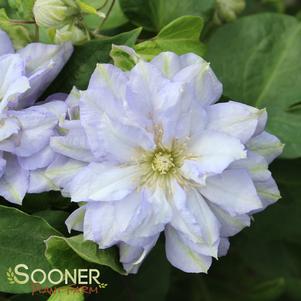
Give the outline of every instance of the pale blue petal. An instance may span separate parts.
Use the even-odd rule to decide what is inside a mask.
[[[218,255],[219,257],[226,256],[230,247],[230,244],[229,239],[225,238],[222,238],[220,241],[219,247],[218,250]]]
[[[205,131],[198,136],[193,138],[187,145],[188,151],[191,155],[192,159],[185,160],[181,169],[184,175],[188,178],[190,178],[198,183],[203,184],[204,180],[204,176],[218,174],[224,171],[230,164],[232,162],[246,157],[246,153],[243,146],[238,139],[222,133],[213,131]]]
[[[83,232],[84,230],[84,219],[86,211],[86,206],[81,206],[70,215],[65,222],[66,225],[70,234],[71,230],[79,231]]]
[[[21,205],[24,197],[28,189],[29,181],[29,176],[28,171],[22,169],[18,163],[17,158],[11,155],[5,155],[6,164],[6,168],[4,174],[0,179],[0,195],[10,202]]]
[[[251,223],[251,219],[249,215],[247,214],[237,215],[233,216],[213,203],[208,202],[208,204],[218,220],[221,225],[220,230],[220,235],[223,237],[228,237],[233,236],[240,232],[243,228],[248,227],[249,227]]]
[[[265,158],[262,156],[251,151],[247,151],[247,158],[235,161],[229,166],[229,169],[244,169],[248,171],[253,181],[264,181],[271,177],[271,173],[268,169],[268,164]]]
[[[165,231],[166,245],[166,254],[167,258],[172,265],[185,272],[192,273],[206,273],[211,265],[212,261],[212,257],[203,255],[193,250],[184,242],[178,232],[172,227],[168,226]]]
[[[14,49],[11,41],[7,34],[4,31],[0,30],[0,56],[7,54],[14,53]]]
[[[27,93],[23,94],[16,108],[24,108],[32,105],[45,90],[56,77],[69,59],[73,51],[73,47],[71,43],[67,43],[60,45],[50,45],[38,43],[33,43],[28,45],[24,48],[18,51],[18,52],[23,59],[25,63],[26,69],[26,75],[29,79],[31,88]]]
[[[235,102],[230,101],[225,103],[219,103],[208,107],[207,111],[208,117],[208,122],[207,129],[222,132],[231,136],[238,138],[243,143],[245,143],[252,137],[256,130],[259,123],[259,119],[261,115],[266,114],[264,110],[259,110],[253,107]]]
[[[134,246],[124,243],[123,242],[119,244],[120,262],[122,263],[124,268],[126,272],[132,274],[136,274],[138,271],[141,265],[148,254],[157,242],[159,235],[155,235],[154,237],[150,237],[143,247],[139,246]]]
[[[70,186],[72,181],[76,175],[80,173],[80,172],[87,164],[83,162],[71,159],[64,156],[58,155],[54,161],[49,165],[44,174],[58,187],[62,188],[63,195],[68,196],[70,195]]]
[[[252,150],[252,151],[261,155],[266,159],[268,163],[270,163],[277,157],[282,153],[284,145],[283,145],[277,137],[268,133],[264,131],[260,134],[252,138],[246,145],[248,149]]]
[[[45,169],[38,169],[29,172],[29,184],[28,193],[40,193],[53,190],[59,190],[59,187],[54,184],[45,174]]]
[[[173,213],[172,219],[170,224],[178,231],[179,231],[185,236],[186,236],[192,241],[197,244],[207,244],[208,246],[212,246],[219,240],[220,232],[220,224],[218,220],[214,215],[205,200],[197,190],[193,189],[185,191],[174,181],[172,185],[173,193],[172,203]]]
[[[274,179],[273,179],[271,175],[267,180],[263,181],[257,181],[254,183],[258,194],[264,206],[263,210],[264,209],[268,206],[275,203],[277,201],[281,198],[280,192]]]
[[[245,214],[263,207],[262,203],[260,199],[257,194],[255,187],[247,171],[243,170],[228,170],[219,175],[208,177],[206,181],[206,186],[200,188],[200,192],[211,202],[216,204],[229,213],[233,216],[243,214]]]
[[[85,162],[92,162],[95,158],[91,152],[87,143],[87,139],[84,130],[80,127],[76,127],[68,131],[66,136],[55,136],[50,139],[50,145],[53,150],[58,153],[66,156],[73,159]]]
[[[114,201],[121,200],[137,188],[137,180],[139,179],[138,166],[115,166],[97,163],[91,163],[80,172],[79,172],[72,182],[71,187],[71,193],[72,201],[76,202],[89,201]]]
[[[21,167],[27,170],[34,170],[47,167],[54,160],[56,155],[54,151],[47,145],[45,148],[29,157],[18,157],[18,161]]]

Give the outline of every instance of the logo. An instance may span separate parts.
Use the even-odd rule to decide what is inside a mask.
[[[9,267],[6,273],[8,282],[13,285],[21,285],[32,284],[32,293],[38,292],[41,294],[50,294],[62,292],[59,288],[53,288],[45,287],[45,284],[51,284],[51,286],[64,285],[73,291],[80,291],[86,294],[98,293],[100,289],[106,288],[109,284],[101,282],[100,275],[100,271],[97,269],[74,269],[70,270],[66,269],[62,270],[55,268],[47,272],[40,268],[35,269],[31,271],[27,264],[18,264],[13,268]]]

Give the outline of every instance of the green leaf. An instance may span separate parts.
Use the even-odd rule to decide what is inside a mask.
[[[10,267],[14,270],[14,267],[19,264],[26,264],[29,268],[28,272],[41,267],[45,272],[50,271],[51,267],[44,256],[45,247],[44,240],[53,235],[60,235],[60,233],[50,226],[46,221],[39,217],[35,217],[27,214],[17,209],[3,206],[0,206],[0,259],[0,291],[12,293],[28,293],[32,291],[31,282],[24,284],[10,284],[6,276],[6,273]],[[43,285],[50,287],[53,285],[46,281]]]
[[[16,49],[19,49],[23,47],[32,41],[30,34],[28,30],[25,26],[13,24],[10,22],[5,10],[4,9],[0,9],[0,29],[1,29],[7,32],[11,39]]]
[[[145,59],[151,59],[158,54],[163,51],[171,51],[176,53],[179,55],[191,52],[203,56],[205,47],[200,41],[200,35],[203,28],[204,23],[202,18],[195,16],[183,16],[173,21],[162,29],[156,37],[148,41],[143,42],[139,44],[135,47],[138,54],[142,55]]]
[[[71,267],[79,267],[85,261],[99,265],[106,266],[121,274],[125,274],[125,273],[120,264],[117,250],[114,248],[103,250],[99,249],[96,243],[90,241],[84,240],[83,235],[79,235],[68,238],[57,236],[53,236],[49,237],[46,241],[46,248],[45,255],[48,261],[54,266],[62,268]]]
[[[69,215],[67,212],[58,210],[42,210],[44,211],[40,211],[33,214],[36,216],[38,216],[44,219],[49,224],[60,232],[60,233],[67,234],[67,228],[65,224],[65,222]]]
[[[293,158],[301,156],[301,112],[298,105],[301,100],[301,85],[296,84],[301,82],[301,62],[300,58],[301,48],[301,25],[295,17],[275,14],[260,14],[242,18],[235,22],[222,27],[215,32],[209,42],[207,59],[211,62],[214,70],[224,86],[224,95],[232,99],[244,102],[259,108],[267,108],[269,119],[267,130],[276,135],[286,144],[283,156],[287,158]]]
[[[270,301],[277,300],[284,292],[286,288],[285,278],[279,278],[273,280],[267,281],[258,285],[254,287],[248,295],[248,298],[246,298],[246,301]]]
[[[50,301],[84,301],[85,297],[84,298],[84,293],[78,290],[73,289],[67,286],[68,287],[63,287],[59,288],[59,292],[51,295],[51,297],[47,300]]]
[[[184,0],[186,1],[180,0],[120,0],[120,5],[124,12],[131,21],[133,23],[143,27],[147,30],[155,32],[159,32],[164,26],[168,24],[172,21],[182,16],[187,15],[191,15],[195,16],[206,17],[210,15],[214,8],[215,2],[214,0]]]
[[[110,62],[110,53],[112,44],[122,45],[126,45],[133,47],[142,29],[138,28],[137,29],[117,35],[113,37],[96,40],[91,41],[83,45],[75,47],[75,50],[71,58],[55,81],[47,91],[45,95],[48,95],[59,91],[69,93],[74,85],[79,89],[86,89],[90,78],[98,63],[106,63]]]
[[[28,20],[32,20],[33,18],[33,7],[35,0],[8,0],[10,7],[17,12],[18,16],[23,19]]]

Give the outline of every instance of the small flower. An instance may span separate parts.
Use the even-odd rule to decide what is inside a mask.
[[[87,90],[81,92],[73,91],[69,98],[69,118],[64,123],[64,130],[60,136],[51,138],[51,146],[60,156],[57,162],[48,168],[46,174],[64,189],[64,195],[71,195],[72,201],[80,203],[81,207],[70,215],[66,223],[69,228],[84,232],[85,239],[95,241],[102,250],[117,244],[120,250],[120,260],[128,273],[135,273],[145,257],[155,244],[161,232],[165,233],[167,258],[174,266],[187,272],[207,272],[213,259],[226,254],[229,247],[229,238],[251,223],[251,215],[280,199],[279,191],[268,169],[268,164],[282,152],[282,146],[278,139],[264,131],[267,117],[266,111],[232,101],[215,104],[222,94],[222,87],[207,62],[194,54],[178,55],[164,51],[149,63],[140,59],[131,71],[125,72],[110,64],[99,64],[92,76]]]

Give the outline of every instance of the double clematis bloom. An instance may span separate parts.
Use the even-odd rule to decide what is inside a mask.
[[[30,44],[16,53],[7,34],[0,30],[0,68],[1,72],[0,79],[0,195],[14,203],[21,204],[26,192],[38,192],[44,189],[42,184],[37,177],[39,171],[49,165],[55,154],[49,146],[50,137],[57,134],[57,128],[60,117],[65,115],[66,105],[60,101],[55,101],[31,107],[52,81],[56,77],[72,54],[73,49],[71,44],[58,45],[46,45],[38,43]]]
[[[226,254],[229,246],[229,238],[250,224],[251,215],[280,199],[279,192],[267,165],[282,152],[282,145],[276,137],[264,131],[267,118],[266,111],[232,101],[216,104],[222,93],[222,87],[207,62],[193,54],[178,56],[167,51],[157,56],[150,62],[139,60],[132,70],[125,72],[110,64],[101,64],[97,66],[86,91],[80,92],[74,90],[68,98],[69,117],[63,125],[65,134],[51,138],[51,146],[58,154],[56,161],[49,167],[46,173],[56,184],[62,187],[65,195],[70,195],[73,202],[84,202],[67,220],[68,227],[83,232],[85,239],[95,241],[102,250],[117,244],[120,250],[120,260],[128,273],[135,273],[145,257],[155,244],[161,232],[165,233],[167,259],[176,267],[187,272],[207,272],[213,259]],[[129,53],[134,54],[132,50],[124,48]]]

